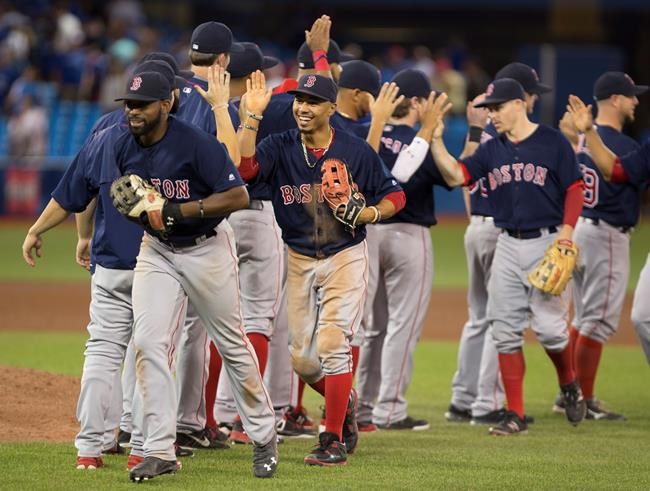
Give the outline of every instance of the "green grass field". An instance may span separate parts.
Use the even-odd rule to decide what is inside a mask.
[[[236,447],[228,451],[198,452],[194,458],[183,460],[183,471],[142,484],[148,487],[185,490],[278,488],[289,489],[330,488],[337,489],[624,489],[650,489],[650,398],[648,366],[639,347],[608,346],[604,353],[596,393],[630,418],[627,422],[585,422],[575,429],[550,410],[557,388],[553,367],[537,343],[526,346],[527,370],[525,388],[526,411],[537,418],[528,435],[511,438],[489,437],[486,428],[446,423],[442,417],[450,396],[450,382],[455,369],[456,343],[422,342],[417,349],[415,371],[408,396],[412,416],[429,419],[433,426],[429,431],[404,433],[384,432],[363,436],[358,449],[344,469],[305,468],[301,460],[315,441],[288,441],[280,447],[280,467],[274,480],[256,480],[251,475],[251,448]],[[0,443],[0,489],[134,489],[125,472],[126,456],[106,457],[107,467],[93,473],[74,470],[75,448],[70,444],[28,443]],[[3,224],[0,229],[0,280],[87,281],[86,273],[74,264],[75,234],[70,226],[55,230],[45,236],[43,261],[34,270],[23,265],[19,250],[27,225]],[[84,333],[35,333],[0,331],[0,365],[27,367],[78,377],[81,373]],[[463,223],[453,223],[434,228],[436,288],[464,287],[467,280],[462,243]],[[630,289],[634,286],[650,245],[650,226],[644,224],[634,235]],[[311,415],[317,415],[321,402],[308,390],[306,396]]]

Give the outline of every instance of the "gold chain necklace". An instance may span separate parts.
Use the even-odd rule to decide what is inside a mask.
[[[300,136],[303,152],[304,158],[306,163],[309,168],[314,168],[316,164],[319,159],[318,159],[313,163],[311,163],[308,154],[307,148],[304,141],[302,134]],[[328,150],[333,140],[333,132],[331,127],[329,127],[330,136],[327,146],[324,148],[323,157]]]

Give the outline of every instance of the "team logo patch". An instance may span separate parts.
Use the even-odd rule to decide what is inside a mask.
[[[191,94],[192,89],[189,87],[184,87],[183,89],[183,93],[189,94],[190,92]]]
[[[310,88],[314,86],[316,81],[316,77],[313,75],[309,75],[305,83],[305,87]]]
[[[142,84],[142,78],[138,76],[135,76],[132,81],[132,85],[130,86],[130,90],[133,91],[138,91]]]
[[[488,96],[492,95],[494,88],[494,86],[491,82],[491,84],[489,84],[485,92],[487,96]]]
[[[233,181],[235,180],[235,176],[231,173],[230,172],[228,179],[229,181]]]

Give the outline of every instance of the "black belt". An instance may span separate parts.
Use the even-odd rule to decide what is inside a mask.
[[[611,224],[608,222],[604,220],[602,220],[602,222],[607,224],[619,231],[623,233],[627,233],[633,230],[635,228],[632,226],[620,226]],[[601,219],[599,218],[582,217],[584,220],[592,224],[597,226],[600,225]]]
[[[197,237],[187,238],[180,238],[171,240],[158,237],[161,242],[166,245],[173,248],[180,248],[191,247],[199,245],[204,242],[208,239],[217,235],[216,230],[210,230],[205,234]]]
[[[504,229],[505,232],[512,237],[520,239],[532,239],[541,237],[547,230],[549,234],[557,232],[557,227],[552,226],[547,228],[529,229]]]
[[[264,208],[264,204],[262,200],[250,200],[249,204],[248,209],[255,210],[263,210]]]

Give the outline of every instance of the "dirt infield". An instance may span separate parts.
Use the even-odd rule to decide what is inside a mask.
[[[3,395],[0,411],[0,442],[21,441],[44,441],[71,442],[79,428],[75,418],[75,406],[79,391],[79,380],[74,377],[62,376],[34,370],[9,367],[0,367],[5,375],[0,381],[0,390]],[[84,283],[50,283],[0,282],[0,294],[1,330],[40,331],[74,331],[83,332],[88,321],[89,285]],[[457,341],[467,316],[465,290],[435,290],[427,313],[423,335],[424,339]],[[627,297],[620,329],[611,341],[620,344],[638,344],[637,340],[629,318],[631,296]],[[533,336],[530,332],[526,335],[532,340]],[[56,421],[56,426],[50,423]]]

